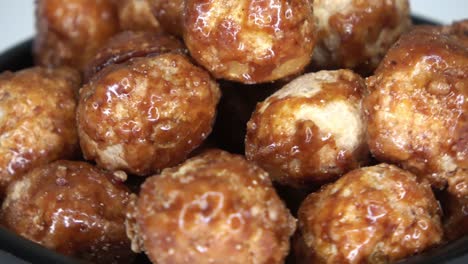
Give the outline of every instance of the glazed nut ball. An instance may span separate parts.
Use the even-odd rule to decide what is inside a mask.
[[[53,163],[35,168],[8,188],[7,194],[2,206],[2,220],[5,227],[26,238],[63,254],[98,263],[129,263],[133,255],[125,230],[125,209],[129,201],[129,192],[123,184],[116,180],[116,176],[98,169],[84,162],[58,161]]]
[[[311,1],[307,0],[288,1],[284,0],[260,1],[245,0],[239,1],[203,0],[189,0],[185,2],[184,31],[184,40],[193,58],[212,73],[217,78],[230,80],[249,84],[273,81],[300,72],[310,61],[316,38],[312,6]]]
[[[124,64],[112,65],[105,68],[80,90],[80,100],[77,112],[78,129],[81,147],[85,158],[96,162],[100,167],[110,170],[122,170],[136,175],[147,176],[164,168],[175,165],[183,161],[191,151],[201,144],[211,131],[220,95],[219,87],[204,70],[193,65],[186,56],[179,54],[167,53],[158,56],[134,59]]]
[[[7,72],[0,74],[0,197],[4,194],[6,187],[13,181],[34,167],[59,159],[74,158],[78,150],[78,138],[75,121],[76,97],[80,81],[79,73],[69,68],[48,69],[37,67],[23,70],[15,73]]]
[[[158,21],[154,16],[152,12],[151,7],[150,0],[115,0],[115,4],[117,5],[119,18],[120,26],[122,30],[130,30],[156,32],[161,32],[162,30],[160,25]]]
[[[162,174],[148,178],[142,186],[135,212],[128,216],[127,227],[135,246],[141,245],[152,262],[160,264],[171,263],[266,263],[270,264],[283,263],[289,249],[289,239],[295,229],[295,221],[276,193],[266,172],[255,165],[246,161],[243,157],[216,150],[212,150],[188,160],[177,167],[164,170]]]
[[[408,30],[411,24],[409,5],[408,0],[372,1],[348,0],[313,0],[314,13],[317,23],[318,39],[312,60],[314,68],[325,69],[337,69],[344,68],[353,69],[364,74],[372,73],[389,48],[397,41],[400,35]]]
[[[322,71],[304,75],[294,80],[272,95],[258,105],[247,125],[247,133],[245,141],[245,152],[247,159],[254,161],[270,173],[274,180],[280,183],[296,187],[306,187],[312,184],[320,184],[330,181],[367,161],[368,153],[366,142],[365,119],[361,105],[366,89],[364,81],[360,76],[348,70]]]
[[[334,183],[326,186],[318,192],[310,194],[301,205],[298,215],[299,219],[299,238],[295,245],[300,259],[299,263],[389,263],[420,252],[441,242],[443,234],[440,219],[440,208],[428,183],[418,183],[416,176],[393,165],[383,164],[355,170],[345,175]]]
[[[368,143],[372,153],[379,161],[398,164],[422,178],[428,179],[435,188],[444,188],[448,185],[449,191],[458,197],[468,197],[468,124],[467,120],[468,106],[468,38],[465,32],[449,28],[425,26],[417,28],[406,34],[391,48],[374,75],[367,81],[371,94],[366,100],[366,111],[369,119],[368,128],[369,138]]]
[[[183,27],[184,5],[185,0],[148,0],[152,10],[153,14],[160,24],[163,30],[173,35],[178,37],[182,37],[183,33]]]
[[[102,45],[120,29],[117,9],[112,0],[38,0],[36,3],[36,22],[37,34],[34,43],[34,53],[36,64],[44,66],[59,66],[64,65],[73,67],[82,70],[94,54],[98,48]]]
[[[86,81],[90,80],[95,74],[107,66],[114,64],[119,64],[124,63],[133,58],[151,56],[169,52],[177,52],[185,54],[187,52],[183,43],[175,37],[161,33],[157,33],[145,31],[124,31],[117,34],[107,41],[108,42],[99,49],[85,68],[84,73]]]

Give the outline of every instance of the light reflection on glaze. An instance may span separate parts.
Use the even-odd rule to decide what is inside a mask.
[[[205,192],[201,197],[196,199],[191,202],[184,205],[179,215],[178,222],[179,228],[184,232],[188,232],[198,224],[196,223],[202,223],[207,224],[216,218],[218,214],[223,210],[224,204],[224,197],[223,193],[217,192]],[[195,217],[192,223],[186,223],[186,217]],[[206,216],[205,212],[209,209],[209,213]],[[186,226],[188,224],[194,225],[190,227]]]
[[[355,237],[363,233],[369,234],[364,241],[353,241],[357,243],[353,244],[346,244],[346,246],[350,247],[349,253],[346,257],[346,258],[349,262],[350,263],[356,263],[356,262],[362,253],[362,248],[366,246],[370,241],[373,233],[375,233],[375,228],[373,227],[368,227],[363,230],[359,229],[350,230],[346,231],[346,236],[353,237]]]
[[[158,108],[154,106],[150,106],[148,109],[147,115],[148,121],[154,122],[159,120],[160,116],[160,114]]]
[[[373,223],[377,221],[381,218],[385,217],[388,213],[385,208],[386,207],[375,204],[371,204],[367,206],[367,213],[366,217],[372,221]]]
[[[241,213],[239,212],[238,212],[230,215],[229,216],[227,222],[229,226],[231,231],[237,232],[241,230],[242,230],[243,227],[245,223],[245,221]],[[253,184],[256,185],[256,184],[257,183]]]
[[[210,37],[210,33],[211,33],[210,27],[208,27],[208,21],[211,17],[211,13],[212,12],[208,11],[210,7],[210,3],[208,2],[203,4],[203,3],[196,6],[196,10],[197,14],[199,14],[194,24],[195,31],[200,33],[206,38]]]
[[[232,20],[227,19],[221,22],[221,27],[223,27],[227,33],[232,39],[232,41],[237,41],[237,38],[240,31],[240,27],[239,26],[236,22]],[[244,43],[240,41],[238,50],[240,50],[244,49]]]
[[[9,150],[11,151],[12,157],[7,166],[7,171],[10,175],[14,175],[18,172],[16,171],[21,171],[28,166],[31,162],[32,161],[24,156],[27,155],[32,156],[32,150],[30,149],[26,151],[21,152],[14,149]]]
[[[117,98],[118,100],[122,100],[127,97],[129,96],[128,91],[131,91],[132,87],[127,77],[124,77],[120,82],[109,85],[106,92],[107,103],[111,104],[113,100],[113,97]]]
[[[434,55],[427,55],[422,57],[420,62],[417,62],[424,66],[426,67],[424,68],[428,71],[433,70],[431,69],[436,68],[439,70],[443,70],[449,67],[449,64],[440,56],[436,54],[432,54]],[[416,65],[415,67],[417,68],[418,66]]]
[[[252,0],[249,7],[250,13],[248,19],[249,22],[252,23],[261,28],[264,27],[271,28],[275,31],[281,31],[282,13],[283,5],[286,5],[282,1],[274,0]]]
[[[52,222],[49,228],[49,233],[52,234],[63,232],[62,228],[68,229],[72,228],[79,227],[80,231],[88,229],[94,228],[98,221],[98,220],[95,216],[89,215],[87,213],[76,210],[70,209],[58,208],[58,210],[51,215]]]

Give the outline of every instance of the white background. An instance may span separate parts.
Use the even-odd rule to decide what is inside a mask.
[[[9,47],[21,41],[32,37],[34,33],[34,0],[0,0],[0,53]],[[417,15],[421,15],[425,17],[441,23],[449,23],[454,20],[459,20],[463,18],[468,18],[468,0],[410,0],[413,13]]]

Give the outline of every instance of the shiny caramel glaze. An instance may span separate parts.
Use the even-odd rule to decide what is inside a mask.
[[[34,43],[34,55],[37,64],[45,66],[57,66],[64,65],[73,67],[82,70],[100,46],[104,44],[109,38],[119,31],[119,21],[116,7],[111,0],[38,0],[36,3],[36,24],[37,34]]]
[[[76,97],[80,81],[79,73],[69,68],[48,69],[36,67],[20,71],[15,73],[7,72],[0,74],[0,196],[3,196],[6,187],[14,180],[32,168],[58,159],[73,158],[78,152],[78,139],[75,122]]]
[[[261,1],[243,0],[239,1],[203,0],[188,0],[185,7],[184,26],[184,40],[193,58],[212,73],[215,77],[245,83],[258,83],[271,81],[300,72],[310,61],[316,38],[312,6],[309,0],[288,1],[284,0]]]
[[[125,217],[125,208],[129,200],[129,193],[127,189],[113,174],[98,169],[84,162],[58,161],[53,163],[35,168],[22,178],[9,186],[5,200],[2,206],[2,220],[4,225],[16,233],[24,237],[61,253],[97,263],[128,263],[133,257],[130,247],[130,242],[126,237],[124,221]]]
[[[138,57],[142,57],[170,52],[174,52],[187,53],[184,44],[173,36],[145,31],[124,31],[119,33],[107,41],[107,43],[100,48],[90,62],[85,68],[85,80],[88,81],[95,74],[107,66],[113,64],[119,64],[124,63],[133,58]]]
[[[458,197],[445,191],[438,197],[441,203],[444,212],[443,217],[444,233],[445,237],[448,242],[455,240],[464,236],[468,235],[468,196],[462,197]]]
[[[448,28],[426,26],[418,27],[406,34],[391,48],[374,75],[366,81],[372,93],[366,100],[366,109],[369,120],[368,127],[370,151],[380,161],[398,164],[425,179],[429,179],[434,187],[443,188],[448,184],[449,191],[460,197],[468,195],[468,124],[467,120],[468,106],[468,38],[466,34],[456,34]]]
[[[317,22],[318,40],[313,57],[313,67],[320,69],[335,69],[346,68],[355,70],[366,75],[372,73],[393,43],[398,39],[400,35],[408,30],[411,24],[408,0],[367,1],[357,0],[313,0],[314,14]]]
[[[86,159],[95,161],[101,167],[111,170],[119,169],[134,174],[144,176],[157,172],[161,169],[178,164],[210,134],[220,93],[217,83],[213,81],[206,71],[193,65],[186,56],[179,54],[167,53],[158,56],[134,59],[124,64],[110,65],[97,74],[91,81],[80,90],[80,100],[77,113],[78,127],[81,148]]]
[[[368,151],[366,144],[365,119],[361,105],[363,97],[366,92],[365,82],[360,76],[348,70],[324,71],[304,75],[294,80],[259,104],[247,125],[247,133],[245,141],[245,151],[247,159],[254,161],[270,173],[273,179],[281,183],[297,187],[307,187],[313,183],[318,184],[330,181],[367,161]]]
[[[136,223],[137,227],[132,229],[141,232],[133,237],[134,245],[143,245],[145,251],[153,263],[163,264],[168,263],[266,263],[270,264],[282,263],[289,250],[289,238],[295,230],[295,221],[276,193],[266,172],[252,163],[247,162],[243,157],[218,150],[212,150],[191,159],[176,167],[164,170],[161,174],[148,178],[143,185],[137,203],[137,210],[129,219],[128,223]]]
[[[152,12],[151,7],[150,0],[115,0],[118,10],[118,14],[119,18],[120,26],[122,30],[146,31],[155,32],[161,32],[162,30],[160,25],[158,21],[154,16]]]
[[[299,263],[388,263],[420,252],[441,242],[443,233],[440,221],[440,208],[428,183],[418,183],[416,176],[393,165],[382,164],[377,166],[358,169],[347,174],[334,183],[324,187],[318,192],[310,194],[302,204],[299,210],[299,238],[296,245]]]
[[[182,37],[183,31],[183,26],[184,4],[184,0],[148,0],[150,4],[153,13],[156,18],[159,22],[164,31],[176,36]]]

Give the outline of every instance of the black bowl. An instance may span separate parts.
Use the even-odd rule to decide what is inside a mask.
[[[27,263],[51,263],[70,264],[83,263],[81,261],[70,258],[57,253],[19,236],[0,226],[0,263],[22,264]],[[458,240],[438,247],[434,249],[398,262],[400,264],[437,264],[441,263],[454,264],[468,264],[468,235]],[[31,52],[32,46],[32,40],[27,40],[13,47],[0,55],[0,72],[7,71],[16,71],[33,65],[33,60]],[[413,17],[414,24],[429,24],[434,25],[435,23],[429,20],[419,17]],[[142,253],[137,259],[135,263],[150,263]]]

